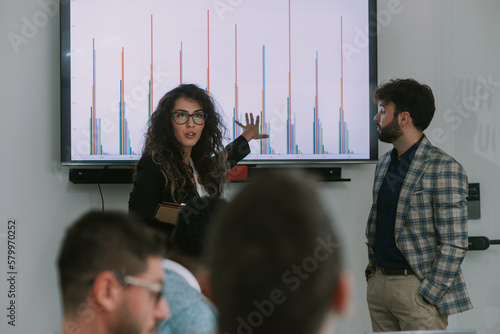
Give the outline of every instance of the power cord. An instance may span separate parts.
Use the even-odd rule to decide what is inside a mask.
[[[100,183],[97,183],[98,188],[100,193],[101,199],[102,212],[104,212],[104,201],[102,192]]]
[[[99,191],[101,199],[101,209],[103,213],[104,211],[104,200],[102,191],[100,181],[100,179],[103,175],[105,171],[108,167],[108,165],[105,165],[98,177],[97,175],[96,177],[96,181]]]

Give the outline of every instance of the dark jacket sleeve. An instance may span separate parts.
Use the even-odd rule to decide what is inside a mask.
[[[245,137],[240,136],[232,142],[225,147],[228,153],[228,160],[230,164],[230,168],[232,168],[240,161],[248,155],[251,151],[248,143]]]

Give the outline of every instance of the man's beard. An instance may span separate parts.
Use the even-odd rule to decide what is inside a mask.
[[[141,320],[134,316],[133,312],[130,310],[130,306],[125,302],[124,302],[117,311],[116,315],[118,320],[116,326],[110,330],[110,333],[115,334],[140,334],[144,328],[144,324],[141,323]],[[158,322],[154,325],[156,326],[159,324]]]
[[[392,143],[402,136],[403,132],[398,123],[398,121],[397,117],[394,117],[392,121],[387,125],[383,127],[379,127],[378,137],[380,141],[388,143]]]

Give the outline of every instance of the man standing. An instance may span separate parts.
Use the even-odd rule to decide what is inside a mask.
[[[64,313],[63,334],[117,334],[121,333],[140,334],[154,334],[158,322],[169,316],[168,306],[162,295],[162,287],[164,276],[161,263],[164,252],[165,241],[139,221],[131,218],[126,213],[112,212],[95,212],[86,213],[68,229],[62,244],[58,260],[59,278],[61,289]]]
[[[374,119],[377,124],[378,136],[381,141],[393,144],[394,148],[381,156],[376,167],[373,190],[373,202],[369,216],[366,231],[369,260],[366,270],[367,286],[367,299],[373,330],[384,331],[446,329],[449,315],[465,311],[472,308],[460,266],[468,249],[467,206],[468,181],[465,171],[458,162],[441,150],[432,145],[423,133],[430,123],[435,111],[434,97],[431,88],[412,79],[396,79],[381,85],[375,90],[374,99],[379,106],[379,111]]]

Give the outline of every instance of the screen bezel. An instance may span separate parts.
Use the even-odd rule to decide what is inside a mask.
[[[86,160],[73,160],[71,156],[71,58],[70,53],[71,47],[71,43],[70,1],[60,3],[60,84],[60,97],[61,105],[60,109],[61,125],[61,165],[66,166],[93,167],[105,166],[116,167],[130,167],[136,165],[137,160]],[[369,68],[369,95],[365,97],[369,100],[369,132],[369,158],[365,159],[326,159],[322,160],[302,159],[293,160],[285,159],[260,160],[256,159],[248,160],[242,160],[240,164],[259,166],[310,167],[325,166],[337,166],[346,164],[361,163],[376,163],[378,159],[378,141],[376,125],[372,120],[377,112],[377,105],[373,102],[372,95],[378,82],[377,67],[377,16],[376,1],[367,0],[368,4]]]

